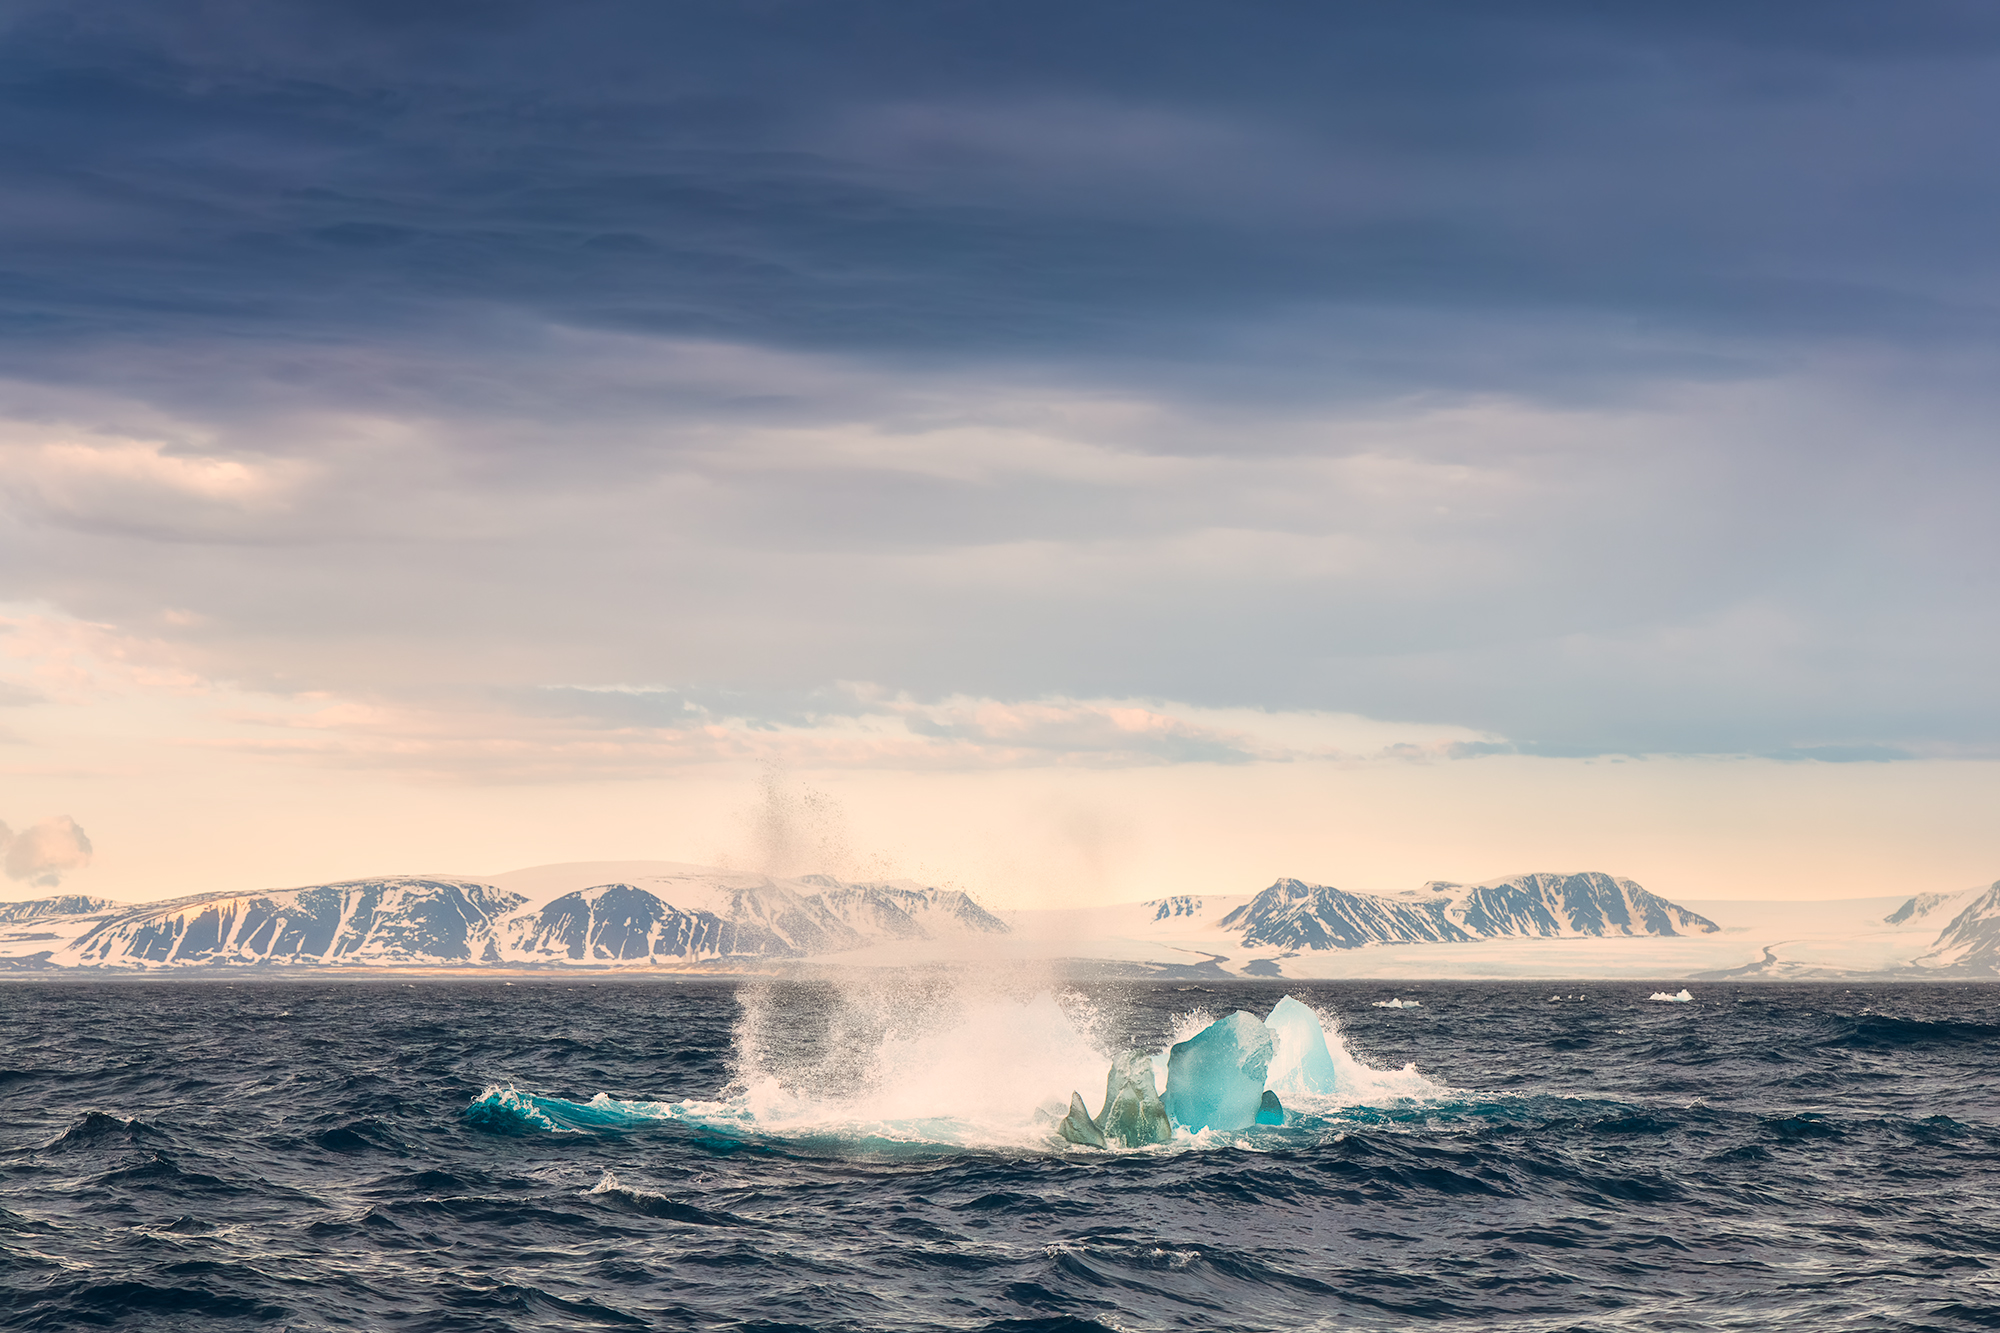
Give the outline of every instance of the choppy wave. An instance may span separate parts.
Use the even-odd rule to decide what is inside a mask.
[[[1593,984],[1587,1001],[1551,1006],[1546,985],[1417,984],[1418,1009],[1374,1010],[1379,984],[1320,983],[1303,995],[1330,1020],[1348,1092],[1275,1128],[1122,1153],[1051,1144],[1035,1117],[1045,1098],[1095,1092],[1110,1049],[1154,1049],[1237,1007],[1261,1014],[1290,986],[1200,983],[979,990],[917,977],[889,987],[529,984],[10,985],[0,999],[0,1051],[25,1077],[0,1080],[0,1328],[399,1330],[494,1333],[605,1327],[748,1330],[1368,1330],[1977,1329],[2000,1323],[1991,1199],[2000,1196],[2000,1043],[1989,1038],[2000,987],[1704,986],[1698,1006],[1649,1005],[1647,986]]]
[[[1825,1044],[1896,1049],[1922,1045],[1945,1045],[1967,1043],[1984,1044],[2000,1041],[2000,1024],[1952,1019],[1923,1019],[1872,1013],[1830,1016]]]

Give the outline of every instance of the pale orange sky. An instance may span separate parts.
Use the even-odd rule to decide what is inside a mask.
[[[1219,714],[1155,703],[1048,706],[1128,725],[1216,731],[1283,757],[1243,762],[1052,764],[1014,750],[968,751],[899,732],[832,765],[823,735],[739,737],[746,753],[659,766],[656,775],[487,781],[462,754],[424,767],[417,728],[383,752],[362,747],[284,748],[242,718],[271,702],[135,669],[115,672],[81,662],[68,701],[15,710],[18,742],[0,756],[0,816],[18,828],[52,813],[73,815],[96,844],[93,865],[67,877],[62,888],[126,900],[422,871],[486,874],[547,862],[634,858],[716,863],[786,873],[904,876],[965,887],[995,907],[1090,904],[1190,893],[1248,893],[1283,875],[1373,892],[1413,888],[1428,879],[1480,880],[1527,870],[1609,870],[1674,899],[1819,899],[1967,888],[1999,876],[2000,763],[1948,761],[1831,764],[1704,758],[1625,760],[1438,756],[1453,731],[1324,716]],[[488,739],[502,756],[532,750],[533,737]],[[47,892],[9,884],[5,897]]]

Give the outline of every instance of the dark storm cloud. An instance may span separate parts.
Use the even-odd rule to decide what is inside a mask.
[[[8,329],[21,349],[112,337],[470,338],[499,311],[598,327],[853,349],[1057,356],[1171,347],[1215,355],[1216,327],[1331,307],[1606,314],[1656,327],[1790,336],[1987,337],[1992,327],[1995,67],[2000,15],[1971,5],[1634,6],[1436,4],[1323,6],[703,3],[418,6],[242,4],[30,7],[16,15],[0,58],[0,121],[10,202],[1,236]]]
[[[838,681],[931,699],[1144,698],[1463,723],[1525,753],[1755,752],[1822,761],[1997,748],[1993,417],[1999,215],[2000,11],[1976,4],[1695,4],[199,3],[13,6],[0,21],[0,377],[7,381],[0,596],[166,635],[246,687],[429,698],[461,688],[640,728],[710,712],[799,726],[865,711]]]

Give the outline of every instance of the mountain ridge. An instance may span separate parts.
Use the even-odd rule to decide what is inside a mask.
[[[1981,976],[2000,974],[2000,880],[1981,892],[1977,892],[1945,926],[1931,948],[1913,961],[1916,968]]]
[[[1650,893],[1634,881],[1598,872],[1567,874],[1536,872],[1469,885],[1433,880],[1421,889],[1394,895],[1365,894],[1283,878],[1220,920],[1219,926],[1243,929],[1243,944],[1319,949],[1420,942],[1468,942],[1508,937],[1565,938],[1716,933],[1721,928],[1706,918]]]
[[[120,906],[112,900],[77,894],[64,894],[38,899],[0,904],[0,924],[18,924],[54,917],[81,916],[116,908]]]
[[[664,874],[630,876],[634,881],[566,886],[543,877],[541,900],[489,882],[457,876],[392,876],[242,893],[187,895],[150,903],[121,905],[80,898],[0,905],[0,922],[48,928],[14,931],[1,940],[0,964],[19,971],[76,968],[142,971],[217,966],[351,967],[605,965],[681,966],[764,959],[800,959],[890,940],[927,940],[954,934],[1001,934],[1008,928],[961,891],[881,880],[851,883],[821,875],[791,880],[674,865]],[[80,904],[98,909],[88,913],[61,912]]]
[[[194,969],[648,970],[691,973],[858,966],[1054,964],[1080,975],[1310,977],[1634,975],[1724,980],[2000,977],[2000,887],[1797,905],[1775,902],[1673,904],[1629,880],[1599,872],[1521,874],[1469,885],[1439,880],[1395,893],[1358,893],[1287,877],[1256,893],[1177,894],[1109,906],[988,911],[964,892],[902,880],[845,880],[822,874],[783,878],[731,869],[662,862],[577,862],[484,876],[412,875],[124,904],[72,893],[0,905],[0,972],[174,973]]]

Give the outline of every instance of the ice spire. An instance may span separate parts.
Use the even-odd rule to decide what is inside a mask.
[[[1130,1147],[1169,1142],[1172,1136],[1171,1123],[1156,1088],[1154,1067],[1150,1056],[1141,1050],[1131,1049],[1114,1058],[1107,1075],[1106,1098],[1097,1123],[1106,1140]]]

